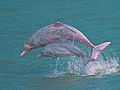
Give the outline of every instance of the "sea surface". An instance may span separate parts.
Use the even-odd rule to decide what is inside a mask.
[[[0,0],[0,90],[120,90],[120,74],[119,69],[120,47],[120,0]],[[58,58],[55,60],[51,58],[38,58],[34,57],[41,51],[39,50],[34,50],[29,53],[24,57],[18,56],[23,49],[23,45],[27,38],[31,36],[35,32],[41,28],[50,24],[54,23],[58,21],[75,27],[78,29],[88,37],[90,41],[96,45],[104,42],[109,41],[113,43],[103,52],[105,54],[98,58],[100,59],[94,63],[89,63],[89,65],[83,67],[77,58],[73,57],[65,58]],[[90,51],[87,52],[91,53]]]

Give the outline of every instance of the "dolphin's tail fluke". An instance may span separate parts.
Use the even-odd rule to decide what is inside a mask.
[[[106,42],[101,44],[100,44],[94,47],[96,48],[93,48],[92,57],[92,59],[96,60],[99,55],[105,48],[111,44],[111,42]]]

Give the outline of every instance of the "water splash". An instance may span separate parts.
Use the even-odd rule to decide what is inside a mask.
[[[118,68],[119,66],[117,58],[113,57],[115,58],[108,58],[107,60],[101,59],[100,59],[97,61],[93,62],[89,62],[85,68],[86,68],[86,71],[85,71],[87,75],[97,75],[110,74],[118,72],[120,70]]]
[[[120,71],[119,67],[120,67],[119,63],[117,62],[119,62],[119,58],[117,57],[115,52],[111,49],[112,50],[105,50],[104,53],[101,54],[96,61],[91,61],[86,65],[83,64],[84,61],[86,61],[81,58],[73,56],[69,57],[60,57],[56,59],[56,64],[54,72],[55,77],[56,76],[64,75],[68,74],[71,75],[71,74],[83,76],[94,75],[99,75],[110,74],[115,73]],[[89,54],[91,51],[87,49],[88,56],[89,55],[91,54]]]

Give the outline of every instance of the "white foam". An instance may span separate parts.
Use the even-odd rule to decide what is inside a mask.
[[[110,52],[108,51],[104,53],[104,55],[100,55],[98,59],[95,61],[91,61],[86,65],[85,65],[81,62],[84,61],[84,60],[78,57],[72,56],[73,57],[59,58],[56,60],[56,64],[54,73],[57,77],[57,73],[59,76],[61,72],[64,73],[75,74],[84,76],[91,75],[99,75],[110,74],[114,73],[119,72],[120,68],[119,70],[119,66],[120,66],[118,62],[119,60],[119,58],[114,54],[108,54],[107,52]],[[66,65],[68,66],[64,66],[63,63],[63,62],[68,64]]]
[[[98,60],[100,61],[90,62],[89,62],[85,68],[86,68],[86,74],[88,75],[92,75],[105,74],[109,74],[114,73],[119,71],[120,70],[116,67],[119,67],[119,65],[116,60],[112,60],[112,62],[109,62],[101,60],[102,61]]]

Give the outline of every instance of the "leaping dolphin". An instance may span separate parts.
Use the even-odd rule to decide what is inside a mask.
[[[91,56],[95,61],[101,52],[102,51],[109,45],[112,43],[110,42],[106,42],[96,46],[92,44],[84,34],[77,29],[69,25],[57,22],[58,23],[51,24],[41,29],[36,32],[25,42],[24,47],[24,51],[19,55],[22,56],[23,56],[28,52],[33,49],[40,48],[45,46],[49,44],[57,41],[68,40],[80,40],[78,41],[82,42],[88,46],[92,48],[93,48],[92,56]]]
[[[40,58],[43,57],[53,57],[51,58],[56,59],[57,57],[74,56],[81,57],[83,60],[82,61],[84,65],[86,65],[91,61],[95,61],[93,59],[88,56],[79,48],[75,45],[69,42],[54,42],[56,43],[51,43],[47,45],[44,47],[43,48],[42,52],[36,56]]]
[[[79,48],[73,44],[69,42],[53,42],[55,43],[51,43],[47,45],[44,47],[43,48],[42,53],[36,56],[39,57],[53,57],[56,58],[54,57],[68,56],[76,56],[84,58],[85,56],[83,51]]]

